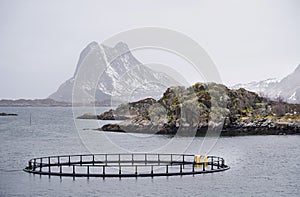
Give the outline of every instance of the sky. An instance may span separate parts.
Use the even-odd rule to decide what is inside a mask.
[[[87,44],[93,41],[101,42],[112,35],[129,29],[150,26],[168,28],[185,34],[196,41],[209,55],[214,62],[224,84],[231,86],[237,83],[244,83],[272,78],[282,78],[292,72],[300,62],[300,1],[296,0],[203,0],[195,1],[187,0],[183,1],[171,0],[147,0],[143,1],[135,0],[120,1],[112,0],[107,1],[99,0],[0,0],[0,99],[37,98],[45,98],[55,91],[66,80],[73,76],[80,53]]]

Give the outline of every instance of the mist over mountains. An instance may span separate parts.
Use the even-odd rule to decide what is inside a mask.
[[[97,42],[91,42],[82,51],[79,58],[74,75],[60,86],[57,91],[50,95],[48,98],[58,101],[65,102],[72,102],[72,96],[76,77],[80,76],[80,84],[78,83],[76,87],[82,97],[82,101],[93,102],[103,102],[112,99],[123,101],[135,101],[150,97],[156,99],[160,98],[166,89],[171,86],[176,86],[181,85],[166,73],[156,71],[144,65],[135,58],[129,50],[128,46],[124,43],[120,42],[113,47],[98,44]],[[231,87],[233,89],[245,88],[250,91],[256,92],[262,96],[275,100],[279,98],[290,103],[300,103],[300,64],[294,72],[281,80],[273,78],[257,82],[252,82],[245,84],[238,84]],[[103,74],[99,73],[99,68],[103,68]]]
[[[238,84],[233,86],[232,88],[235,89],[244,88],[250,91],[256,92],[262,96],[268,97],[274,100],[280,99],[290,103],[300,103],[300,64],[299,64],[293,73],[285,77],[281,80],[274,79],[269,79],[257,82],[252,82],[245,84]]]

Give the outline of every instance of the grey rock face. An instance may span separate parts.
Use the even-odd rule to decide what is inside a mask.
[[[117,100],[132,101],[139,100],[148,97],[159,98],[168,86],[179,85],[176,81],[165,73],[155,71],[139,62],[130,52],[127,45],[121,42],[112,47],[101,45],[95,42],[92,42],[81,52],[79,60],[73,77],[72,77],[61,85],[56,92],[50,95],[49,98],[59,101],[71,102],[74,84],[80,74],[80,84],[76,84],[76,88],[80,89],[83,98],[92,102],[100,102],[113,98]],[[94,72],[101,70],[100,67],[104,69],[103,73]]]

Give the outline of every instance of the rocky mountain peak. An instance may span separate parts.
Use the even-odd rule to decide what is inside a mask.
[[[127,44],[123,42],[120,42],[116,44],[114,48],[115,49],[121,52],[125,52],[129,51],[129,48]]]
[[[87,57],[88,54],[94,53],[98,53],[100,52],[100,48],[98,43],[95,41],[93,41],[87,45],[82,51],[80,54],[79,59],[77,64],[76,69],[74,73],[74,77],[77,73],[79,68],[83,61],[85,57]]]
[[[102,44],[102,45],[99,47],[103,49],[103,54],[109,63],[113,63],[122,59],[135,59],[133,55],[131,53],[127,44],[123,42],[119,42],[113,47],[107,46]]]
[[[93,41],[89,43],[86,48],[94,48],[100,45],[95,41]]]
[[[294,73],[296,73],[300,74],[300,63],[295,70]]]
[[[140,100],[149,96],[156,98],[160,97],[166,88],[173,85],[178,85],[178,82],[165,73],[155,71],[144,65],[135,58],[131,53],[127,44],[123,42],[119,42],[114,47],[103,45],[104,44],[99,45],[97,42],[93,41],[86,46],[80,54],[76,69],[74,76],[61,85],[56,92],[48,97],[59,101],[72,101],[72,93],[75,77],[78,73],[80,67],[80,73],[81,87],[76,87],[76,90],[81,91],[84,98],[94,99],[101,102],[108,99],[112,96],[117,96],[119,100]],[[103,67],[105,73],[97,73],[97,70],[103,72]],[[98,81],[93,80],[98,78]],[[101,74],[101,78],[98,77]]]

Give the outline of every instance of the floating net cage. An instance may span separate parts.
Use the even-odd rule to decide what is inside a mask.
[[[184,154],[128,154],[95,154],[73,155],[68,155],[54,156],[35,158],[29,160],[28,165],[24,170],[26,172],[36,174],[54,176],[88,177],[143,177],[187,175],[193,175],[197,174],[218,172],[228,170],[229,166],[225,165],[225,161],[223,158],[215,156],[203,156]]]

